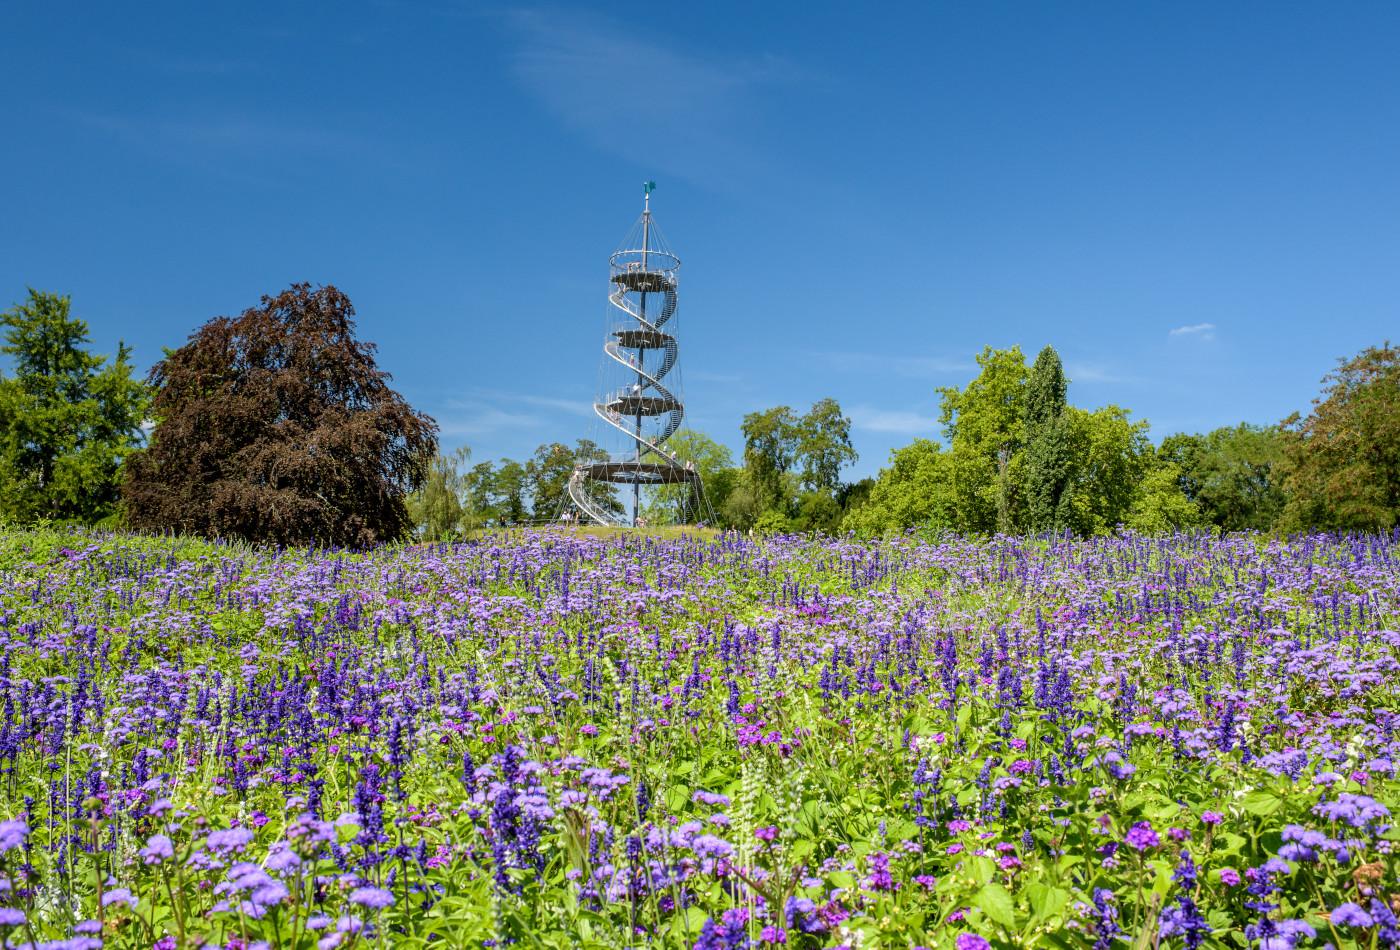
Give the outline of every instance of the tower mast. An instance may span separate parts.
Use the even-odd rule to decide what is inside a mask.
[[[637,370],[636,393],[639,398],[635,420],[635,460],[639,477],[633,483],[633,499],[632,524],[634,528],[638,525],[640,508],[640,475],[643,447],[641,435],[642,425],[642,396],[644,389],[644,373],[645,348],[637,351]],[[644,208],[642,219],[641,271],[647,273],[650,239],[650,221],[649,198],[653,184],[647,181],[644,185]],[[639,295],[639,314],[644,322],[646,317],[647,293],[644,289]]]
[[[645,181],[643,214],[622,246],[611,255],[608,300],[613,318],[604,346],[603,381],[592,409],[613,436],[612,450],[605,460],[580,462],[569,479],[568,498],[583,517],[597,524],[635,527],[639,523],[642,486],[684,485],[684,499],[677,514],[683,521],[698,514],[704,496],[695,466],[682,463],[665,444],[681,425],[685,410],[675,378],[668,376],[677,368],[679,351],[672,321],[678,306],[677,280],[680,263],[653,221],[649,197],[656,183]],[[631,517],[612,486],[631,487]],[[647,351],[658,353],[648,361]]]

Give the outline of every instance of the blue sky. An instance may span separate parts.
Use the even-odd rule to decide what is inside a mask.
[[[364,3],[12,3],[1,6],[0,307],[22,298],[26,285],[70,293],[103,350],[129,341],[143,370],[210,316],[238,312],[295,280],[337,284],[357,303],[359,327],[409,400],[439,420],[445,445],[470,444],[477,459],[527,455],[536,444],[597,433],[587,408],[598,378],[608,255],[637,217],[643,179],[659,181],[653,208],[683,262],[680,325],[685,391],[693,425],[736,447],[745,411],[836,396],[852,417],[861,461],[850,474],[873,474],[893,447],[937,432],[935,386],[965,384],[982,345],[1059,348],[1077,405],[1121,404],[1152,423],[1154,435],[1279,418],[1308,404],[1335,358],[1397,335],[1400,295],[1400,5],[1352,3],[611,4],[525,7],[425,1]]]

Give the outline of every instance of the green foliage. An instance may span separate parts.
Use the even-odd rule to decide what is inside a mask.
[[[1400,521],[1400,349],[1387,343],[1340,362],[1339,367],[1323,379],[1326,388],[1307,417],[1292,416],[1284,422],[1284,448],[1288,470],[1283,484],[1289,496],[1283,518],[1287,527],[1356,530],[1390,529]]]
[[[938,390],[942,399],[939,419],[952,451],[960,482],[969,487],[963,493],[959,522],[969,531],[1012,533],[1024,519],[1020,475],[1024,463],[1026,391],[1029,374],[1022,351],[1015,346],[1007,350],[985,349],[975,358],[981,372],[962,390],[946,386]]]
[[[1128,526],[1137,531],[1149,534],[1160,534],[1173,531],[1200,527],[1204,521],[1201,510],[1180,490],[1181,470],[1170,462],[1154,465],[1142,480],[1126,521]]]
[[[744,416],[742,428],[745,439],[743,476],[737,480],[720,509],[727,525],[773,533],[783,530],[833,531],[840,523],[843,509],[837,497],[841,492],[840,470],[857,458],[850,439],[850,419],[844,415],[837,400],[826,398],[816,401],[807,413],[799,418],[790,407],[781,406]]]
[[[1028,371],[1019,347],[1001,351],[986,349],[977,357],[979,373],[964,389],[942,388],[941,418],[948,447],[924,439],[891,454],[891,466],[880,473],[863,505],[849,510],[841,526],[864,536],[925,526],[967,533],[1066,532],[1091,534],[1107,532],[1137,517],[1146,522],[1182,527],[1196,523],[1190,505],[1170,481],[1146,479],[1155,466],[1155,455],[1146,437],[1146,422],[1132,422],[1124,409],[1112,406],[1089,412],[1066,404],[1067,385],[1057,353],[1048,346],[1039,354],[1034,371]]]
[[[801,439],[800,422],[790,407],[781,406],[745,415],[741,428],[745,439],[744,462],[749,484],[755,496],[760,511],[783,508],[788,502],[783,477],[795,463]]]
[[[470,449],[463,445],[448,455],[438,455],[433,459],[423,486],[408,498],[409,513],[414,525],[414,535],[420,539],[436,541],[453,540],[464,536],[467,530],[475,526],[468,507],[470,500],[467,496],[467,473],[461,469],[470,457]]]
[[[1128,521],[1141,483],[1154,461],[1154,453],[1147,436],[1147,422],[1130,422],[1128,410],[1111,405],[1091,412],[1069,406],[1063,417],[1074,460],[1070,483],[1066,491],[1068,513],[1066,527],[1078,534],[1085,535],[1107,532]]]
[[[1067,383],[1059,356],[1052,347],[1046,346],[1037,357],[1028,383],[1026,405],[1027,455],[1024,477],[1027,506],[1026,528],[1035,533],[1060,533],[1070,527],[1069,496],[1067,491],[1074,468],[1074,457],[1070,428],[1065,419]]]
[[[42,519],[95,523],[114,517],[118,498],[121,466],[125,457],[139,445],[141,425],[149,402],[148,390],[132,374],[129,349],[121,343],[112,362],[88,352],[88,326],[71,315],[70,297],[30,290],[27,300],[0,315],[5,342],[0,351],[13,358],[14,376],[0,376],[0,519],[26,523]]]
[[[716,512],[721,512],[734,485],[737,475],[730,450],[701,432],[691,429],[679,429],[665,444],[676,459],[694,466],[700,477],[705,502]],[[697,509],[690,487],[683,485],[664,485],[654,488],[643,510],[645,517],[650,524],[675,523],[709,519],[709,513],[703,504]]]
[[[953,457],[932,440],[921,439],[892,453],[890,467],[882,471],[871,487],[866,501],[848,513],[841,526],[864,537],[923,525],[953,526],[958,523],[959,512],[952,474]]]
[[[507,526],[525,523],[529,518],[526,489],[527,479],[525,467],[512,459],[505,459],[495,466],[490,462],[477,463],[465,476],[465,489],[469,509],[472,513],[474,526]]]
[[[555,442],[538,446],[532,457],[525,464],[526,491],[530,495],[533,521],[556,520],[568,507],[568,483],[581,455],[586,456],[591,453],[592,443],[580,453],[572,451],[562,443]]]
[[[1284,461],[1284,436],[1277,427],[1240,426],[1224,427],[1203,435],[1175,434],[1164,439],[1158,450],[1159,458],[1178,469],[1178,484],[1183,494],[1198,506],[1203,521],[1227,531],[1268,530],[1274,526],[1282,511],[1285,500],[1282,483],[1282,469]]]
[[[809,492],[825,493],[830,497],[840,488],[840,469],[856,460],[857,456],[850,439],[851,420],[843,414],[837,400],[828,397],[818,400],[798,423],[796,455],[800,470],[799,480],[802,488]]]

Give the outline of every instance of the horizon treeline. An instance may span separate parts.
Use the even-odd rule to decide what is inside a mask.
[[[575,465],[605,459],[605,450],[590,441],[543,443],[527,460],[470,463],[469,448],[439,454],[436,422],[406,404],[375,364],[373,344],[356,340],[351,301],[335,288],[297,284],[237,316],[210,319],[138,379],[124,343],[111,359],[91,353],[87,324],[73,316],[69,297],[37,291],[0,315],[0,349],[12,366],[0,374],[0,523],[62,522],[273,543],[358,547],[408,539],[451,540],[481,529],[560,521],[569,509],[567,486]],[[802,413],[784,404],[744,415],[742,457],[701,432],[683,428],[667,444],[679,459],[695,464],[704,487],[701,523],[757,533],[818,532],[869,536],[920,529],[968,534],[1094,535],[1125,527],[1148,533],[1205,529],[1272,532],[1391,530],[1400,522],[1400,350],[1387,342],[1338,361],[1307,414],[1149,440],[1148,423],[1115,404],[1092,410],[1075,407],[1059,354],[1047,345],[1030,365],[1020,347],[978,353],[976,376],[963,387],[939,388],[941,440],[922,438],[895,450],[876,477],[845,482],[841,473],[857,460],[849,419],[834,398],[820,399]],[[680,488],[662,486],[647,496],[641,515],[651,523],[673,523],[687,507]],[[619,514],[624,508],[606,486],[594,486],[595,500]]]
[[[1086,411],[1069,403],[1069,383],[1057,351],[1047,345],[1030,366],[1021,348],[985,349],[976,358],[979,373],[962,388],[939,388],[942,441],[922,438],[892,452],[888,465],[874,477],[843,482],[839,472],[858,458],[850,440],[850,422],[835,399],[823,398],[801,415],[785,404],[743,417],[744,452],[737,462],[728,448],[695,429],[682,429],[667,443],[678,458],[695,464],[704,485],[703,517],[710,526],[768,534],[788,532],[852,533],[864,537],[921,528],[968,534],[1094,535],[1125,527],[1147,533],[1207,529],[1285,533],[1313,530],[1389,530],[1400,516],[1400,351],[1386,343],[1339,362],[1307,417],[1299,413],[1273,424],[1240,423],[1203,433],[1174,433],[1153,445],[1146,422],[1117,404]],[[420,537],[447,540],[483,528],[556,522],[567,508],[566,486],[573,465],[601,458],[597,446],[585,440],[572,449],[561,443],[543,443],[525,463],[509,459],[463,468],[468,450],[437,460],[424,491],[417,495]],[[679,489],[661,488],[641,510],[649,523],[671,522],[686,502]]]

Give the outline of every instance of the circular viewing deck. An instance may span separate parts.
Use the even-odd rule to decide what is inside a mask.
[[[668,274],[662,271],[642,270],[628,270],[615,273],[611,276],[611,281],[620,285],[628,290],[638,292],[659,292],[674,288],[674,279]]]

